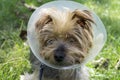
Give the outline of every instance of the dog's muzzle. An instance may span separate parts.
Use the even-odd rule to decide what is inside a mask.
[[[62,44],[60,44],[54,51],[54,57],[55,61],[60,62],[62,62],[64,59],[66,55],[66,49],[64,45]]]

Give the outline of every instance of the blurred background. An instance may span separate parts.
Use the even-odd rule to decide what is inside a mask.
[[[26,39],[23,35],[22,40],[20,37],[21,31],[24,36],[24,32],[27,28],[27,23],[31,15],[36,8],[43,4],[55,0],[0,0],[0,80],[19,80],[21,74],[22,74],[25,72],[32,72],[31,67],[29,60],[29,46],[25,45],[25,41]],[[120,80],[120,0],[73,0],[80,3],[86,6],[92,10],[100,17],[104,24],[106,28],[107,32],[107,41],[104,47],[97,57],[96,56],[95,60],[87,64],[88,67],[91,67],[89,68],[90,74],[90,80]]]

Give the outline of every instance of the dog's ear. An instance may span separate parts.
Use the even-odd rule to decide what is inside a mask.
[[[72,19],[78,18],[77,19],[77,21],[76,21],[80,26],[84,28],[89,28],[87,27],[91,26],[91,23],[95,23],[94,22],[91,14],[92,13],[87,10],[82,10],[84,11],[79,10],[75,10],[73,13],[73,18]]]
[[[37,31],[38,31],[44,27],[44,26],[52,21],[52,19],[49,15],[45,14],[42,16],[41,17],[36,23],[35,26]]]

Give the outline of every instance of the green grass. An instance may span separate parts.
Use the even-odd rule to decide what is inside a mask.
[[[23,6],[22,1],[23,0],[0,0],[0,80],[19,80],[19,75],[23,74],[25,72],[29,72],[31,69],[30,63],[28,59],[29,59],[29,48],[28,46],[24,46],[22,41],[19,37],[20,30],[22,29],[26,29],[27,23],[29,18],[32,13],[32,12],[27,9],[27,8]],[[118,0],[74,0],[81,3],[87,6],[91,9],[95,11],[102,20],[106,28],[108,36],[107,35],[108,38],[106,43],[103,49],[96,58],[96,59],[100,59],[102,57],[110,60],[109,64],[108,69],[100,68],[95,69],[91,62],[87,65],[92,69],[90,70],[91,76],[91,80],[120,80],[120,70],[117,70],[114,68],[116,64],[118,59],[120,59],[120,25],[119,27],[120,21],[120,1]],[[37,0],[25,0],[25,2],[31,5],[39,6],[47,2],[51,1],[53,0],[43,0],[43,1],[38,3]]]

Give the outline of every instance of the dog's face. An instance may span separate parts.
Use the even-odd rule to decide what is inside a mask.
[[[93,35],[91,23],[95,23],[94,22],[91,15],[89,11],[85,10],[81,11],[80,10],[76,10],[72,12],[68,10],[61,11],[54,9],[49,9],[51,8],[47,9],[45,10],[47,11],[43,11],[43,15],[41,17],[36,23],[36,30],[38,34],[38,37],[40,45],[41,50],[40,52],[40,56],[51,65],[60,66],[62,67],[69,66],[82,63],[82,62],[84,59],[88,54],[89,49],[92,47],[93,39]]]

